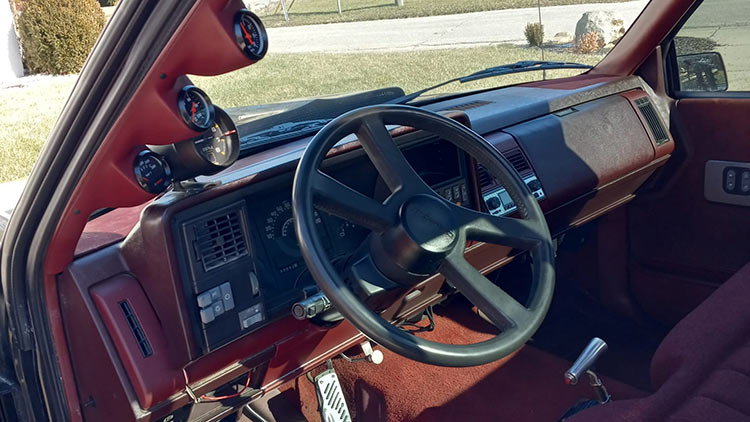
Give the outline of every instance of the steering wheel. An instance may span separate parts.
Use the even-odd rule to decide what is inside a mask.
[[[548,310],[554,290],[554,256],[552,240],[543,214],[536,200],[509,162],[481,136],[453,120],[430,111],[403,105],[380,105],[361,108],[342,115],[328,123],[312,140],[302,155],[295,175],[293,191],[293,209],[296,233],[304,260],[313,278],[339,312],[369,338],[394,352],[414,360],[434,365],[458,367],[485,364],[507,356],[522,346],[538,329]],[[434,342],[417,337],[393,325],[374,312],[347,284],[333,266],[316,229],[314,207],[371,230],[367,262],[373,265],[368,271],[356,271],[358,278],[383,278],[403,287],[413,286],[428,276],[439,273],[482,311],[502,331],[497,336],[479,343],[459,345]],[[501,183],[517,206],[521,219],[488,215],[451,203],[434,192],[416,173],[391,137],[386,125],[400,125],[425,131],[450,142],[476,159]],[[467,240],[475,240],[529,251],[532,262],[532,278],[529,299],[526,307],[493,283],[464,258]],[[391,193],[383,203],[352,189],[321,171],[320,167],[328,151],[349,134],[354,134]]]

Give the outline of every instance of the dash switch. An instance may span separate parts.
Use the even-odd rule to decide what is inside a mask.
[[[732,169],[728,169],[726,173],[725,182],[725,187],[724,187],[726,192],[733,192],[736,186],[736,171]]]
[[[750,192],[750,171],[746,171],[748,170],[742,172],[741,176],[740,185],[740,189],[742,193],[746,194]]]

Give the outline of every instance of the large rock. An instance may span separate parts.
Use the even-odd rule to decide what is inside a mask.
[[[598,33],[605,44],[610,44],[616,42],[625,32],[624,21],[616,16],[611,12],[598,11],[594,12],[585,12],[576,25],[575,38],[577,44],[583,36],[588,33]]]
[[[247,8],[260,16],[264,16],[269,15],[274,13],[277,9],[280,10],[281,6],[281,0],[243,0]],[[289,5],[290,1],[287,1],[287,5]]]

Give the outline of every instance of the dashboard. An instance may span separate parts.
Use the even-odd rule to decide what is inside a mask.
[[[66,252],[51,254],[48,273],[56,275],[63,336],[75,377],[75,390],[82,399],[94,398],[97,406],[81,406],[84,419],[122,421],[215,421],[255,398],[300,376],[365,339],[349,322],[293,317],[292,306],[319,293],[300,256],[292,224],[291,189],[296,164],[314,133],[241,157],[243,127],[187,79],[186,74],[214,75],[243,67],[262,59],[267,49],[267,37],[258,18],[243,11],[241,1],[202,1],[188,23],[201,30],[181,31],[145,81],[108,135],[109,143],[87,172],[108,177],[84,178],[78,189],[95,195],[74,197],[79,207],[64,216],[54,243]],[[674,143],[663,121],[668,121],[648,85],[638,77],[585,76],[574,79],[508,87],[435,101],[423,108],[445,115],[475,130],[508,159],[539,202],[554,237],[631,201],[674,150]],[[392,127],[391,133],[416,171],[437,192],[450,201],[494,214],[512,216],[516,209],[505,188],[450,143],[410,128]],[[379,200],[389,193],[353,136],[336,145],[324,163],[324,171],[358,191]],[[319,210],[316,223],[328,253],[343,269],[354,252],[368,241],[368,231]],[[438,275],[392,298],[380,315],[392,321],[402,321],[454,293]],[[467,247],[466,260],[485,273],[507,264],[519,251],[476,242]],[[194,395],[219,396],[247,385],[240,395],[221,401],[196,401]],[[103,207],[115,210],[89,221],[88,216]],[[196,48],[208,39],[212,48]]]
[[[328,104],[335,114],[286,120],[281,113],[266,127],[249,130],[241,118],[211,103],[210,94],[193,85],[186,75],[214,76],[246,67],[262,59],[269,47],[265,28],[240,0],[205,0],[196,2],[155,60],[142,68],[145,75],[126,98],[74,190],[49,245],[43,270],[50,324],[71,411],[85,420],[122,422],[212,422],[221,420],[255,399],[294,380],[367,339],[347,321],[293,313],[293,305],[319,296],[300,256],[291,222],[291,187],[297,163],[320,124],[354,108],[388,101],[404,93],[399,87],[380,91],[371,102],[346,108],[339,97],[311,104],[316,109]],[[511,163],[539,203],[554,238],[633,200],[651,182],[651,176],[668,161],[675,146],[666,124],[669,110],[646,82],[638,76],[606,76],[594,72],[569,79],[545,81],[432,99],[421,108],[445,115],[474,130]],[[407,127],[390,127],[391,134],[420,175],[444,198],[491,214],[512,216],[517,209],[502,186],[462,152],[443,140]],[[388,192],[352,135],[330,150],[322,170],[372,198],[383,199]],[[396,324],[457,293],[438,275],[388,297],[376,306],[382,317]],[[371,235],[365,230],[320,211],[316,223],[328,253],[342,268]],[[466,260],[485,274],[511,262],[520,253],[507,247],[476,242],[466,246]],[[278,126],[309,119],[292,139],[243,155],[242,147],[275,137]],[[260,140],[248,135],[269,129]],[[374,97],[358,94],[357,101]]]

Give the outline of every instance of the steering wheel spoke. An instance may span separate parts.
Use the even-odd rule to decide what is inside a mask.
[[[439,270],[454,287],[455,287],[485,314],[495,326],[505,331],[524,325],[531,316],[531,312],[510,295],[493,283],[465,259],[461,253],[448,256]]]
[[[311,183],[314,195],[314,202],[316,207],[336,216],[376,232],[380,233],[395,224],[396,215],[392,209],[374,199],[364,195],[356,191],[318,170],[312,174]]]
[[[468,240],[474,240],[526,250],[533,248],[544,241],[544,234],[539,232],[539,224],[527,219],[496,216],[451,204],[452,210],[459,226],[465,233]]]
[[[385,183],[392,192],[408,190],[410,194],[425,193],[431,191],[414,170],[394,141],[380,116],[369,116],[363,119],[356,133],[360,143]]]

